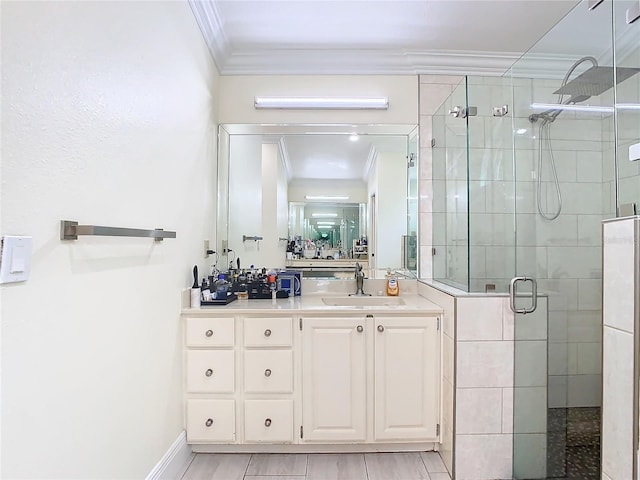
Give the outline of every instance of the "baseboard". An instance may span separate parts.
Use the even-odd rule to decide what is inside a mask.
[[[194,454],[190,446],[186,441],[186,432],[182,431],[178,437],[148,475],[145,480],[180,480],[192,460]]]

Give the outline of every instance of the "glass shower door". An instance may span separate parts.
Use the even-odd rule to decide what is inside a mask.
[[[613,132],[613,72],[611,68],[612,2],[604,2],[591,11],[581,2],[511,68],[510,74],[513,96],[513,111],[515,219],[515,271],[517,275],[536,278],[538,288],[538,304],[534,314],[514,314],[514,381],[513,466],[515,479],[600,479],[600,443],[602,292],[601,221],[615,211],[615,178]],[[592,80],[594,72],[599,74],[599,83],[586,93],[577,77]]]

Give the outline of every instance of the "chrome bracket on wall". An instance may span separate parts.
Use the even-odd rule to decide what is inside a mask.
[[[466,118],[470,116],[477,116],[477,107],[473,106],[470,106],[466,108],[461,106],[455,106],[449,110],[449,114],[456,118]]]
[[[618,212],[618,217],[626,217],[635,216],[637,213],[636,202],[631,203],[620,204]]]
[[[630,24],[640,19],[640,0],[637,0],[636,3],[626,10],[626,24]]]
[[[510,308],[514,313],[525,314],[531,313],[535,311],[537,307],[537,283],[535,279],[528,277],[522,276],[524,277],[516,277],[512,278],[509,286],[510,304]],[[530,307],[518,309],[515,304],[515,299],[517,295],[517,291],[516,284],[519,282],[531,282],[532,286],[531,295],[532,298]]]
[[[601,4],[605,0],[589,0],[588,3],[588,8],[590,11],[593,10]]]
[[[243,235],[242,240],[243,242],[250,241],[258,241],[263,240],[263,237],[261,236],[253,236]]]
[[[508,106],[509,105],[504,105],[500,107],[493,107],[492,112],[494,117],[502,117],[507,115],[509,111]]]

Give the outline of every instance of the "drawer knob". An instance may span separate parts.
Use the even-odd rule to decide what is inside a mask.
[[[270,329],[266,329],[264,332],[265,337],[270,337],[272,332],[271,331]]]
[[[266,427],[270,427],[270,426],[272,422],[273,421],[269,418],[267,418],[264,423]]]
[[[208,418],[205,423],[205,424],[207,427],[211,427],[213,424],[213,419],[209,418]]]
[[[380,332],[384,332],[384,326],[382,325],[378,325],[377,330]]]
[[[362,325],[358,325],[357,328],[357,332],[362,333],[363,331],[363,327]]]
[[[266,369],[264,373],[264,374],[266,377],[270,377],[272,372],[271,369]]]
[[[207,377],[211,377],[213,374],[213,370],[211,369],[207,369],[205,373],[205,374]]]
[[[213,331],[209,329],[210,330],[207,330],[205,334],[207,337],[211,337],[213,335]]]

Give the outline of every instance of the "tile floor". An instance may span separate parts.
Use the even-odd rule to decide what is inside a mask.
[[[419,452],[414,453],[310,454],[196,454],[181,480],[451,480],[439,455],[435,452]]]

